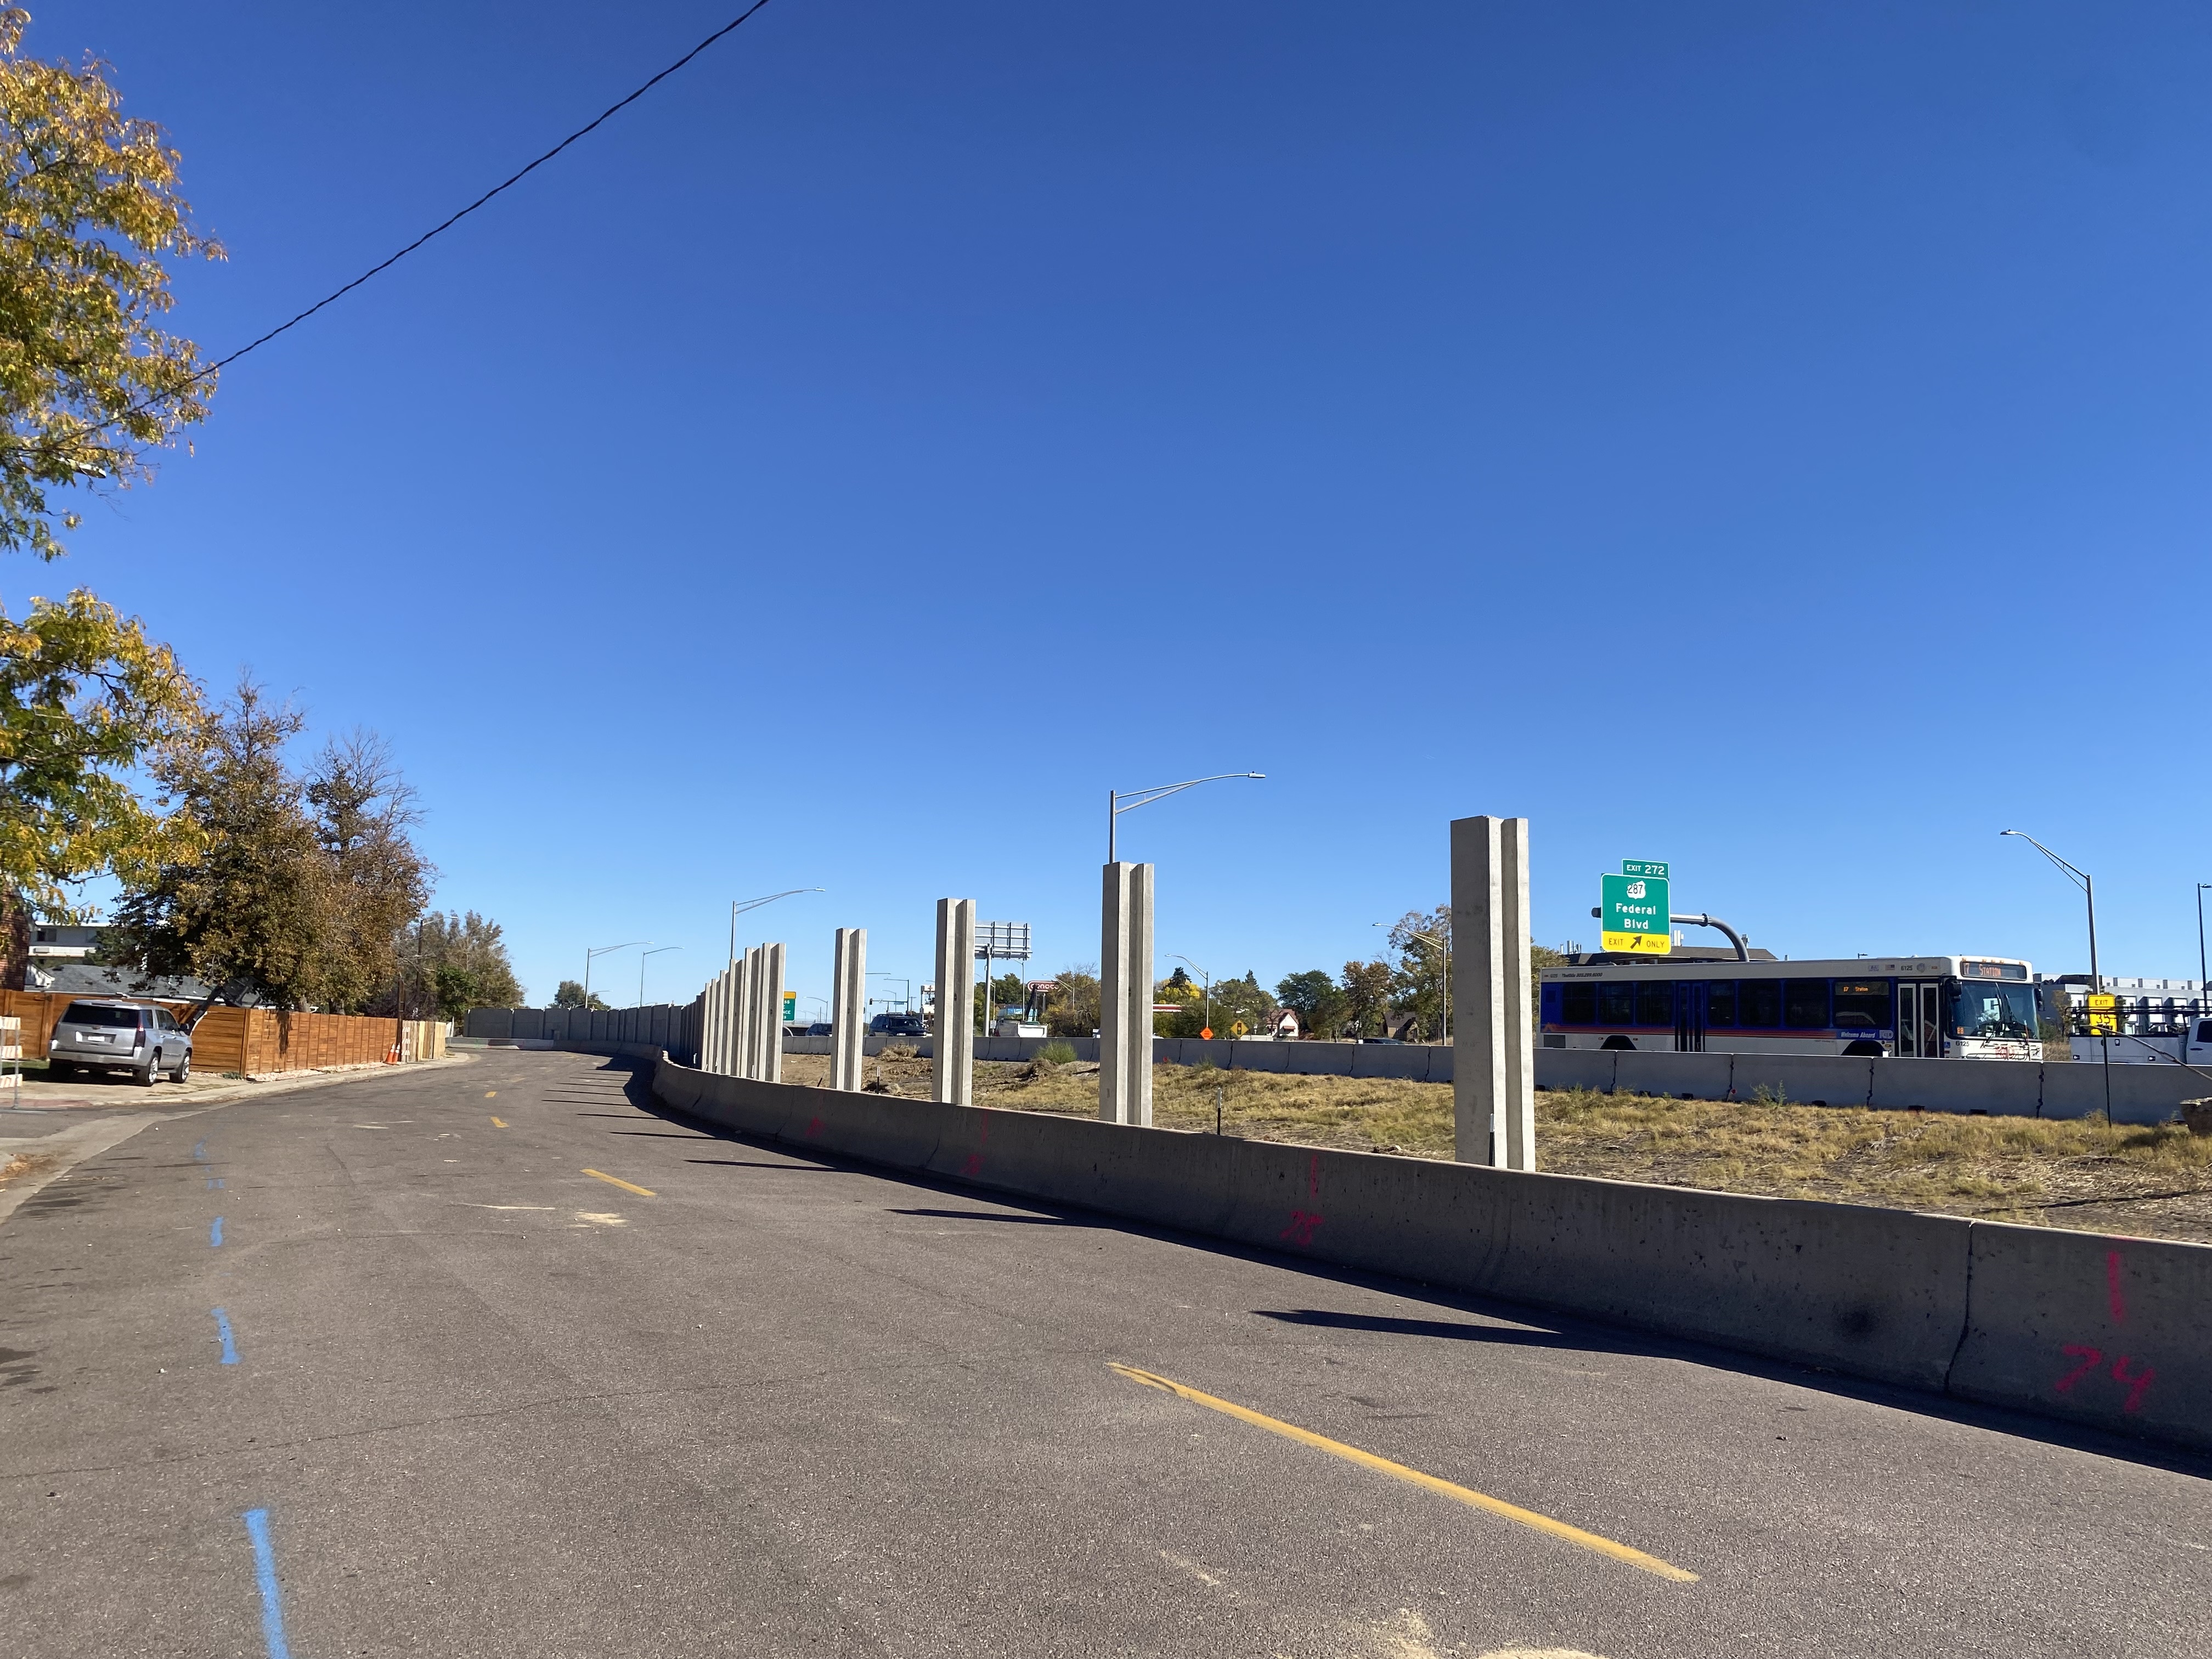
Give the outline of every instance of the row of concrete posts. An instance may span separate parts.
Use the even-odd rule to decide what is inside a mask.
[[[781,1081],[782,1046],[781,1001],[785,971],[785,945],[776,943],[753,946],[706,988],[701,1045],[702,1069],[711,1073],[770,1082]]]
[[[1534,1165],[1533,1010],[1528,819],[1474,817],[1451,823],[1450,853],[1455,1140],[1459,1161],[1527,1170]],[[1116,861],[1103,866],[1098,1115],[1105,1121],[1148,1127],[1153,1120],[1154,866]],[[756,945],[707,989],[702,1067],[712,1073],[780,1081],[784,945]],[[934,1037],[930,1098],[957,1105],[973,1104],[975,902],[945,897],[937,902]],[[865,929],[836,930],[830,1087],[846,1091],[862,1089],[866,1019]]]

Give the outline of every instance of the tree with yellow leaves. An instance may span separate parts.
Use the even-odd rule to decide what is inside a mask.
[[[121,98],[96,58],[75,66],[22,57],[27,11],[0,9],[0,548],[58,557],[52,489],[122,489],[154,475],[148,451],[173,444],[182,428],[203,419],[215,382],[194,344],[159,325],[173,304],[164,257],[222,257],[219,244],[193,229],[176,180],[179,157],[155,124],[124,116]],[[75,529],[80,515],[64,508],[60,527]]]
[[[193,854],[198,831],[161,797],[147,801],[132,787],[131,774],[197,731],[202,718],[198,689],[165,647],[148,640],[142,624],[81,590],[59,601],[36,599],[20,623],[0,613],[0,984],[21,986],[33,913],[51,922],[83,920],[77,898],[82,882],[106,872],[130,879]]]
[[[124,116],[120,96],[97,58],[73,66],[22,56],[27,13],[0,9],[0,548],[52,560],[64,551],[54,531],[76,527],[78,514],[50,501],[52,491],[120,489],[152,477],[148,454],[203,417],[214,382],[193,344],[160,326],[173,302],[164,258],[221,256],[219,246],[194,230],[177,185],[178,157],[153,124]],[[0,605],[0,985],[21,984],[31,919],[82,921],[81,884],[101,872],[131,878],[191,857],[197,830],[158,795],[148,800],[133,787],[134,773],[197,730],[202,719],[198,689],[165,647],[88,592],[33,600],[20,621]]]

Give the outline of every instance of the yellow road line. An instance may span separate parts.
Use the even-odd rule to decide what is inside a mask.
[[[1111,1370],[1145,1386],[1158,1389],[1267,1431],[1613,1559],[1676,1583],[1696,1583],[1698,1576],[1628,1546],[1263,1414],[1158,1375],[1109,1361]]]
[[[647,1196],[657,1196],[653,1191],[594,1170],[586,1168],[581,1172],[633,1193]]]
[[[492,1115],[490,1120],[494,1126],[502,1128],[510,1127],[506,1121],[495,1115]]]

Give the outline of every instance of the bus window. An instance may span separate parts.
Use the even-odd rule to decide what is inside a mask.
[[[1781,982],[1774,980],[1747,980],[1739,981],[1738,993],[1739,1024],[1742,1028],[1758,1030],[1776,1030],[1781,1027]]]
[[[1829,1028],[1829,982],[1825,980],[1791,980],[1784,981],[1784,1027],[1790,1030],[1821,1030]]]
[[[2033,988],[2016,984],[2000,984],[1981,981],[1960,984],[1954,982],[1945,987],[1946,999],[1951,1005],[1951,1018],[1947,1022],[1957,1037],[1990,1039],[2032,1039],[2038,1034]]]
[[[1667,981],[1638,983],[1635,988],[1635,1024],[1639,1026],[1671,1026],[1674,1023],[1674,986]]]
[[[1708,987],[1707,1025],[1731,1027],[1736,1024],[1736,986],[1735,981],[1711,981]]]
[[[1833,987],[1834,1027],[1863,1030],[1889,1027],[1893,992],[1889,981],[1838,981]]]
[[[1590,1026],[1597,1024],[1597,987],[1592,983],[1565,983],[1558,988],[1560,993],[1559,1023],[1568,1025]]]
[[[1555,984],[1545,984],[1540,988],[1540,1022],[1547,1025],[1559,1023],[1560,987]]]

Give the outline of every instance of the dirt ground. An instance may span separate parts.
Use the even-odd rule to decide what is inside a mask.
[[[1538,1165],[1546,1170],[1734,1192],[1886,1206],[2100,1232],[2212,1243],[2212,1137],[2193,1137],[2179,1124],[2152,1127],[1778,1103],[1684,1101],[1573,1091],[1538,1091]],[[1154,1068],[1155,1121],[1163,1127],[1213,1132],[1258,1139],[1438,1158],[1452,1156],[1451,1093],[1449,1086],[1396,1080],[1291,1076],[1164,1065]],[[1096,1110],[1097,1066],[976,1063],[977,1103],[995,1107],[1086,1115]],[[867,1061],[869,1077],[899,1096],[927,1097],[929,1061],[889,1055]],[[826,1085],[826,1056],[786,1056],[786,1081]]]

